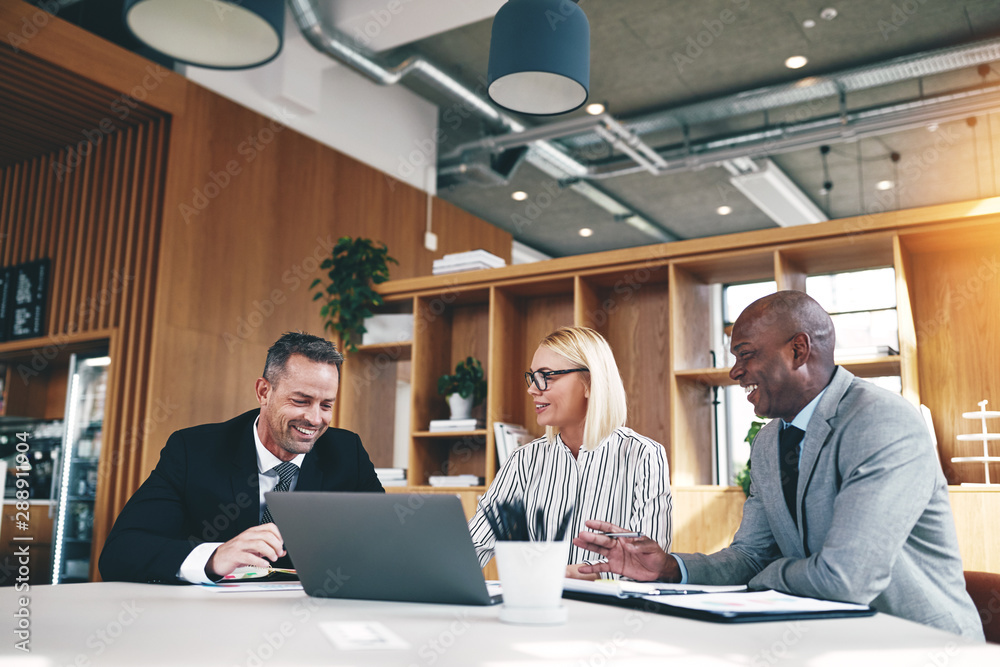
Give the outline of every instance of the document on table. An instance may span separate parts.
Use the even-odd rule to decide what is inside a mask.
[[[231,582],[223,581],[216,583],[204,584],[200,584],[201,588],[215,592],[235,592],[239,593],[256,592],[299,591],[303,590],[302,582],[257,581],[252,581]]]
[[[654,583],[644,584],[626,581],[585,581],[565,579],[564,597],[586,601],[641,609],[645,611],[725,623],[873,615],[875,611],[864,605],[793,596],[771,590],[748,592],[745,586],[715,586]]]
[[[624,598],[669,595],[681,595],[746,591],[746,586],[742,585],[719,586],[686,584],[674,584],[658,582],[638,582],[623,580],[602,580],[590,581],[566,578],[564,582],[564,591]]]

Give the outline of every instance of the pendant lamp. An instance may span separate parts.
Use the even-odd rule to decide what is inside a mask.
[[[285,8],[283,0],[124,0],[123,17],[126,25],[135,37],[153,49],[175,60],[201,67],[219,69],[243,69],[259,66],[275,58],[282,48]]]
[[[581,8],[570,0],[509,0],[497,11],[492,28],[487,81],[489,97],[497,104],[512,111],[535,115],[551,115],[565,113],[578,108],[586,102],[589,92],[590,50],[590,29],[588,19]]]

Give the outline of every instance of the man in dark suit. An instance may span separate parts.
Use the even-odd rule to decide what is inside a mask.
[[[903,398],[860,379],[834,364],[835,331],[830,317],[817,302],[801,291],[778,291],[749,305],[735,322],[730,346],[736,359],[729,376],[744,387],[757,415],[775,418],[758,432],[751,453],[752,482],[740,526],[730,547],[713,554],[666,554],[649,537],[616,540],[594,532],[581,532],[574,543],[608,557],[607,562],[581,568],[581,573],[612,571],[635,579],[704,584],[743,584],[756,589],[772,589],[801,596],[869,604],[877,610],[982,641],[983,633],[976,610],[967,593],[946,482],[927,430],[918,412]],[[623,530],[603,522],[587,522],[587,527],[604,532]]]
[[[308,334],[287,332],[269,349],[263,375],[254,385],[260,407],[224,423],[203,425],[177,431],[168,440],[155,469],[123,508],[106,542],[98,564],[103,579],[163,583],[215,581],[244,565],[265,567],[287,561],[280,534],[264,504],[265,491],[383,491],[370,460],[357,434],[329,426],[339,385],[342,356],[329,341]]]

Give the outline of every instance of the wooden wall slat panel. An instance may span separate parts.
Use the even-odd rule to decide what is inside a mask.
[[[0,230],[4,235],[2,265],[13,265],[43,257],[51,258],[52,268],[47,334],[37,346],[64,345],[73,340],[108,339],[111,363],[94,523],[94,538],[91,576],[96,579],[96,557],[120,507],[139,481],[148,394],[146,380],[149,368],[155,273],[169,124],[163,120],[119,130],[95,146],[90,155],[71,170],[59,172],[52,167],[66,161],[65,150],[0,170],[0,191],[5,195]],[[6,350],[25,350],[25,342],[0,343],[0,355]]]

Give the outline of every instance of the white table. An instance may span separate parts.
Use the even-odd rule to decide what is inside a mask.
[[[499,607],[490,608],[307,598],[302,592],[218,593],[196,587],[106,583],[31,587],[30,592],[30,654],[15,650],[13,631],[21,595],[11,588],[0,589],[0,664],[9,664],[9,656],[26,657],[29,665],[234,665],[254,667],[289,665],[359,665],[530,667],[538,665],[593,666],[698,665],[702,667],[804,665],[811,667],[875,665],[925,667],[1000,666],[1000,646],[966,645],[959,637],[882,614],[864,618],[724,625],[567,600],[569,622],[563,626],[537,627],[514,626],[498,622]],[[376,621],[409,643],[408,649],[338,651],[320,629],[321,622]]]

